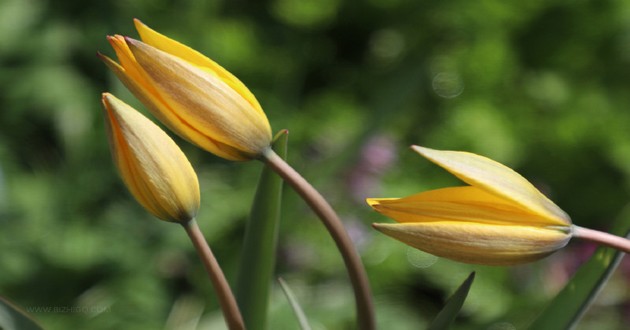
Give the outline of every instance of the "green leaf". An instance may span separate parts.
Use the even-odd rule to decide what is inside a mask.
[[[0,297],[0,329],[5,330],[39,330],[44,329],[34,321],[27,313],[4,298]]]
[[[448,300],[442,310],[438,314],[431,324],[428,329],[431,330],[448,329],[456,317],[464,303],[469,291],[475,276],[475,272],[472,272]]]
[[[246,225],[242,258],[237,280],[236,296],[246,327],[253,330],[266,328],[266,320],[270,289],[275,267],[275,258],[277,242],[283,180],[269,168],[265,165],[260,178],[249,218]],[[288,137],[288,130],[283,130],[277,134],[274,140],[273,148],[280,157],[286,158],[286,149]]]
[[[278,278],[278,282],[279,282],[282,289],[289,302],[296,317],[302,330],[310,330],[311,328],[304,312],[292,291],[285,281],[281,278]]]
[[[606,283],[619,264],[625,254],[614,249],[610,248],[599,247],[595,252],[591,258],[583,265],[579,269],[563,289],[551,302],[530,326],[529,329],[569,329],[575,326],[594,300],[596,296]],[[630,229],[630,209],[627,209],[616,222],[615,228],[610,232],[617,235],[629,237]]]

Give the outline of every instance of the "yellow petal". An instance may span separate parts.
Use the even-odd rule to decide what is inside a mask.
[[[136,60],[148,77],[150,85],[154,87],[168,107],[193,129],[202,132],[212,139],[241,151],[245,157],[254,158],[270,145],[271,138],[271,130],[266,116],[252,109],[248,102],[220,79],[179,58],[161,51],[142,42],[127,38],[126,41]],[[192,141],[199,144],[197,140]]]
[[[263,113],[261,106],[255,97],[242,82],[228,71],[212,60],[195,50],[187,46],[165,36],[150,28],[139,20],[134,18],[134,23],[139,34],[143,42],[165,52],[180,58],[195,65],[206,69],[213,73],[245,98],[249,102],[251,106],[259,112]]]
[[[108,36],[107,38],[115,52],[118,59],[120,63],[120,67],[124,68],[126,74],[130,79],[135,81],[139,84],[149,87],[147,81],[144,74],[140,70],[134,57],[126,43],[124,37],[119,35],[112,36]]]
[[[413,247],[434,255],[466,263],[490,265],[514,265],[534,261],[542,258],[565,246],[570,238],[570,234],[559,230],[526,226],[512,226],[445,221],[439,222],[393,224],[373,224],[374,227],[385,234]]]
[[[556,205],[546,197],[527,180],[511,169],[491,159],[471,153],[455,151],[445,151],[435,150],[418,146],[411,146],[414,150],[426,158],[445,169],[467,183],[500,197],[511,201],[529,212],[535,213],[551,222],[561,226],[571,224],[570,217]]]
[[[192,167],[185,156],[171,138],[156,125],[129,106],[112,95],[106,93],[102,95],[108,129],[110,144],[114,161],[127,187],[139,203],[155,216],[166,221],[184,222],[194,218],[199,207],[200,196],[197,177]]]
[[[190,139],[192,135],[203,140],[203,135],[195,131],[189,132],[182,129],[189,126],[171,110],[173,109],[168,108],[159,94],[148,80],[145,74],[138,64],[126,43],[123,36],[117,35],[113,37],[106,37],[114,49],[120,62],[120,65],[106,56],[99,54],[99,56],[105,63],[117,76],[130,91],[144,104],[149,108],[154,116],[168,127],[176,132],[182,131],[187,133],[182,137]]]
[[[372,198],[367,200],[368,204],[380,213],[402,223],[419,222],[450,221],[459,221],[492,224],[502,224],[506,225],[515,224],[535,226],[552,226],[557,224],[524,209],[508,200],[504,199],[473,186],[466,186],[440,189],[429,191],[402,198],[393,199],[389,198],[385,199]]]

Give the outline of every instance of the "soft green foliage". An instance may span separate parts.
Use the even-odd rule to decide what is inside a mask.
[[[137,329],[184,328],[188,323],[212,329],[224,326],[212,288],[193,248],[180,227],[151,218],[127,193],[110,160],[99,101],[101,91],[109,91],[140,110],[145,111],[95,56],[96,50],[114,56],[104,35],[117,33],[135,36],[131,19],[136,17],[161,32],[206,53],[236,75],[256,94],[275,130],[290,129],[289,162],[326,195],[346,222],[366,265],[373,288],[379,325],[388,330],[416,329],[427,326],[465,276],[476,270],[475,282],[453,329],[525,328],[564,285],[579,264],[592,254],[592,245],[577,241],[541,262],[510,268],[469,266],[423,255],[372,230],[369,223],[388,221],[366,207],[364,197],[406,196],[419,191],[459,184],[449,175],[421,161],[406,146],[416,144],[439,149],[465,150],[481,154],[512,167],[546,193],[581,226],[607,230],[630,198],[630,1],[507,1],[327,0],[324,7],[316,1],[139,0],[87,1],[0,0],[0,294],[20,305],[47,329]],[[341,329],[354,323],[353,297],[341,259],[322,225],[290,189],[285,190],[276,273],[287,280],[315,328]],[[260,162],[232,163],[216,158],[175,137],[199,175],[202,201],[198,222],[231,283],[235,285],[245,225],[261,168]],[[620,329],[630,322],[623,308],[630,291],[621,271],[614,274],[582,321],[585,328]],[[269,329],[295,328],[290,305],[276,286],[270,299]],[[34,307],[78,307],[72,312],[37,312]]]

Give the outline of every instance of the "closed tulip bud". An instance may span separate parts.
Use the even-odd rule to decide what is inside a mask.
[[[439,151],[413,145],[414,150],[464,181],[470,186],[446,188],[421,193],[403,198],[370,198],[366,202],[377,211],[397,221],[395,224],[372,224],[376,229],[413,247],[438,256],[466,263],[493,265],[511,265],[524,263],[540,259],[565,246],[572,236],[572,224],[569,216],[520,175],[508,167],[487,158],[471,153],[452,151]]]
[[[154,115],[170,129],[188,141],[218,156],[231,160],[248,160],[258,157],[271,143],[271,128],[264,112],[255,97],[242,82],[215,62],[196,51],[151,29],[136,19],[135,25],[143,41],[136,40],[118,35],[108,38],[117,55],[119,64],[105,55],[100,55],[103,60],[132,92]]]
[[[114,162],[126,186],[139,203],[152,214],[163,220],[184,223],[196,217],[200,202],[199,186],[197,177],[187,158],[171,138],[160,128],[137,111],[109,93],[104,93],[102,99],[104,107],[110,145]]]

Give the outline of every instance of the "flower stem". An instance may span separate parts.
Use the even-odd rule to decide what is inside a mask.
[[[319,217],[335,242],[343,258],[354,290],[357,312],[358,328],[369,330],[375,329],[375,321],[373,303],[367,275],[361,260],[352,242],[335,211],[317,190],[270,148],[262,154],[262,161],[280,175],[305,201]]]
[[[224,316],[226,324],[230,330],[240,330],[245,329],[243,320],[235,299],[222,270],[220,267],[199,227],[194,219],[182,224],[187,233],[190,238],[202,261],[210,278],[220,303]]]
[[[630,240],[625,238],[614,235],[608,233],[586,228],[573,225],[572,232],[574,237],[580,238],[608,246],[627,253],[630,253]]]

